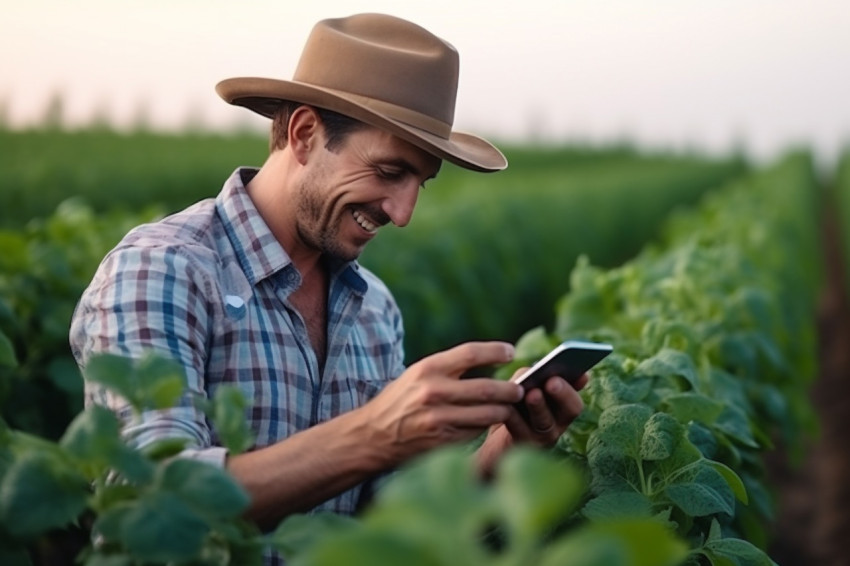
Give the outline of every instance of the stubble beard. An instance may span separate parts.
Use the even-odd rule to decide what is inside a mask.
[[[320,189],[322,183],[316,174],[304,180],[300,188],[296,205],[297,214],[296,230],[303,243],[309,247],[327,256],[346,262],[355,260],[359,255],[359,250],[354,251],[347,249],[341,244],[339,236],[340,227],[338,222],[333,224],[329,215],[323,223],[323,213],[325,200]]]

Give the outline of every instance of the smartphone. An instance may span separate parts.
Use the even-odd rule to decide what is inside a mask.
[[[585,373],[612,352],[613,348],[611,344],[574,340],[569,340],[560,344],[515,380],[524,387],[525,391],[542,386],[551,376],[560,376],[572,385]]]

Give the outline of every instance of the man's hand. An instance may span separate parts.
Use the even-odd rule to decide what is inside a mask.
[[[515,383],[496,380],[487,377],[459,379],[469,370],[478,367],[505,363],[513,358],[513,346],[500,342],[470,342],[427,357],[412,365],[397,379],[386,387],[377,397],[356,411],[364,442],[374,447],[378,458],[384,458],[383,466],[393,467],[418,454],[447,443],[471,440],[490,427],[517,417],[513,404],[522,399],[522,388]]]
[[[504,423],[491,427],[488,435],[478,452],[480,469],[483,475],[488,476],[501,455],[516,442],[527,442],[546,447],[554,445],[567,428],[583,409],[583,402],[578,393],[587,383],[589,375],[585,374],[572,386],[560,377],[553,377],[547,380],[542,388],[531,389],[523,399],[528,416],[527,420],[515,409]],[[520,368],[514,373],[513,380],[528,368]]]

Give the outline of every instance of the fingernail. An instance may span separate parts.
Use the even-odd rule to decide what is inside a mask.
[[[548,386],[549,391],[553,393],[557,393],[561,391],[563,387],[564,383],[562,379],[555,379],[550,381],[552,382]]]
[[[505,357],[507,361],[511,361],[514,358],[515,350],[514,346],[511,344],[506,344],[504,345],[505,351]]]

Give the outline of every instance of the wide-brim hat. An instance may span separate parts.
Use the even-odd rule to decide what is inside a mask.
[[[474,135],[453,130],[460,57],[454,47],[416,24],[391,16],[379,14],[359,14],[345,18],[322,20],[315,25],[309,36],[291,81],[256,77],[241,77],[226,79],[217,84],[216,91],[228,103],[245,107],[266,117],[272,117],[282,101],[292,101],[334,111],[387,131],[436,156],[468,169],[479,171],[498,171],[508,166],[504,155],[491,143]]]

